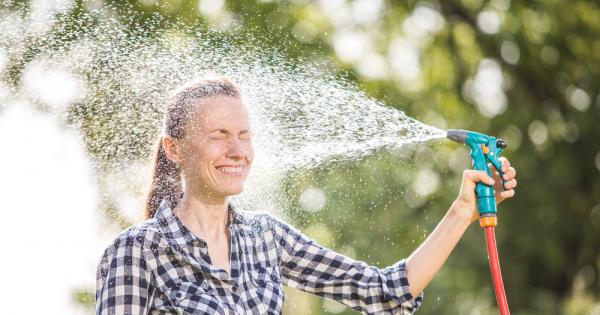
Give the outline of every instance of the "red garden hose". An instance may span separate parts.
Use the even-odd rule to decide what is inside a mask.
[[[485,231],[488,254],[490,266],[494,288],[499,309],[501,315],[509,315],[510,313],[504,288],[501,272],[498,256],[495,237],[494,226],[484,226]]]

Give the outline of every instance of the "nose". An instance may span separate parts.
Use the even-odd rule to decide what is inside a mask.
[[[237,160],[245,158],[250,155],[252,150],[251,145],[249,141],[243,141],[237,138],[232,138],[228,143],[227,157],[233,159]]]

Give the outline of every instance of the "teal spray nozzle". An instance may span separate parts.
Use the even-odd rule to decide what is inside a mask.
[[[478,170],[485,171],[488,175],[492,176],[491,170],[488,166],[488,161],[498,171],[502,179],[504,189],[506,189],[500,162],[498,159],[500,154],[507,145],[505,140],[475,132],[463,130],[456,130],[452,129],[447,131],[447,138],[469,146],[473,169]],[[475,192],[478,198],[478,210],[481,217],[492,216],[496,216],[497,209],[494,194],[494,190],[492,186],[480,182],[476,184]]]

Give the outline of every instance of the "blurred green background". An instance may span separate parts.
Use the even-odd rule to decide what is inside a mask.
[[[356,84],[361,90],[423,122],[441,128],[468,129],[505,138],[510,144],[505,154],[517,169],[519,184],[516,197],[500,205],[500,224],[496,231],[507,296],[513,314],[600,314],[600,108],[600,5],[595,1],[446,0],[442,1],[336,0],[261,0],[138,0],[124,1],[78,1],[69,13],[73,19],[90,7],[112,6],[116,17],[134,28],[157,15],[241,38],[240,34],[254,35],[266,49],[281,51],[293,63],[312,62]],[[381,152],[352,163],[323,167],[286,179],[285,193],[298,202],[285,211],[291,223],[327,247],[383,268],[410,254],[440,220],[458,192],[462,171],[469,166],[467,149],[453,143],[437,142],[410,146],[400,152]],[[490,314],[496,311],[482,230],[475,225],[469,229],[441,271],[425,291],[425,300],[419,314]],[[355,313],[342,305],[288,289],[284,314]],[[320,211],[297,212],[290,209],[308,208],[302,201],[307,191],[327,200]],[[93,292],[84,290],[76,294],[82,304],[93,308]],[[19,67],[15,67],[13,75],[18,76]]]

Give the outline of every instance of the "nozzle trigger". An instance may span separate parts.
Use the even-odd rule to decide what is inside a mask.
[[[502,166],[499,160],[499,156],[503,150],[507,146],[507,142],[502,139],[498,139],[494,142],[497,142],[487,146],[488,152],[485,153],[485,155],[488,160],[498,172],[501,178],[503,189],[507,190],[505,184],[506,182],[503,177],[504,173],[502,170]]]

